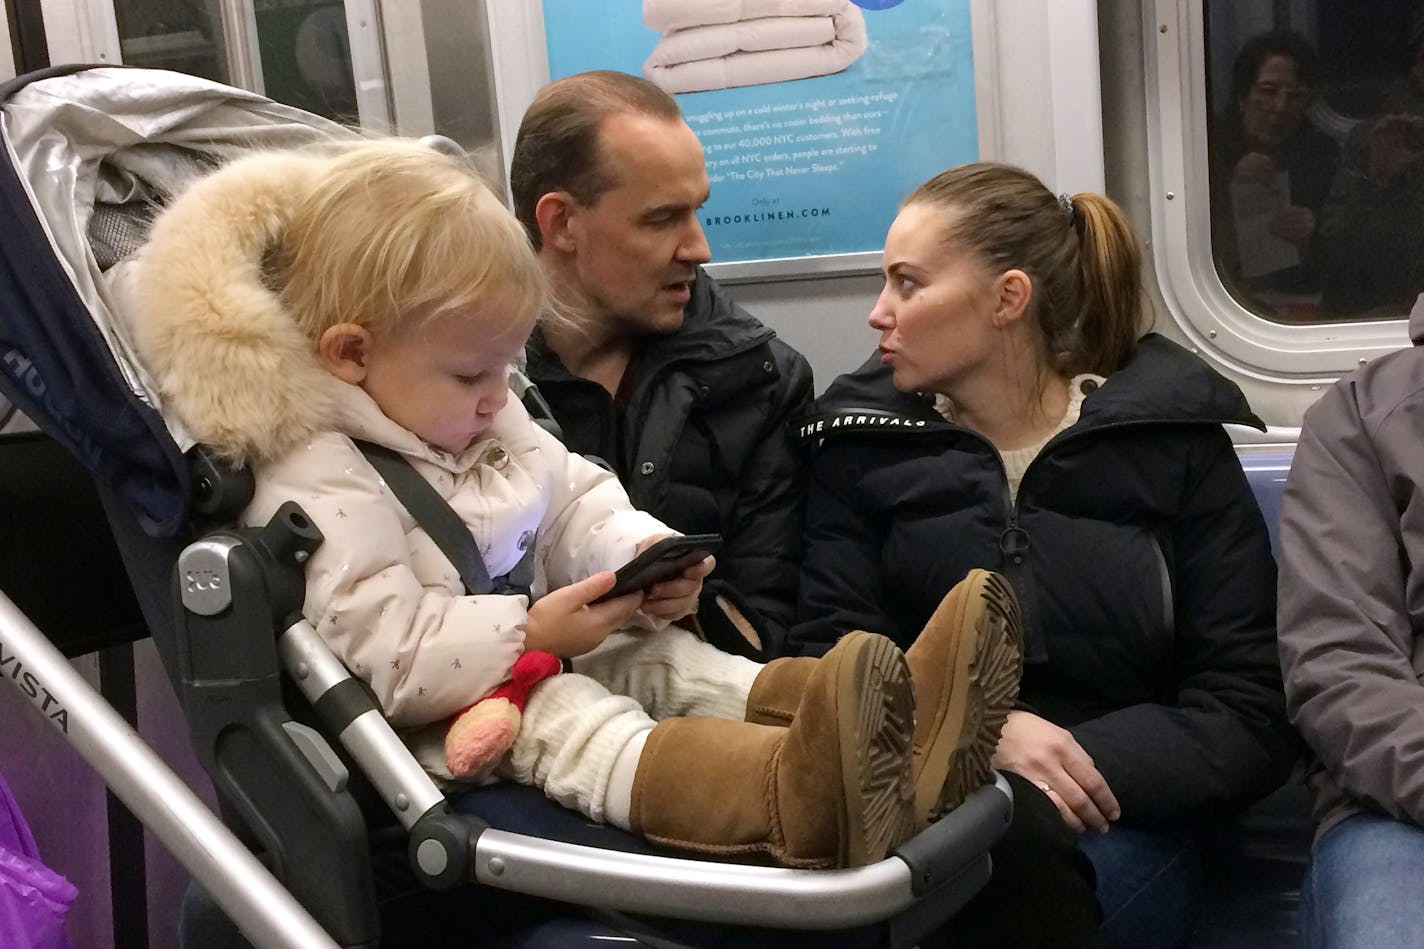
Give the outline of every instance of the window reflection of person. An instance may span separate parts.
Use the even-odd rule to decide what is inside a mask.
[[[1382,97],[1381,114],[1402,114],[1424,115],[1424,3],[1415,15],[1410,34],[1410,60],[1404,72],[1386,85]]]
[[[1216,253],[1226,276],[1245,289],[1266,295],[1311,293],[1319,288],[1312,263],[1320,213],[1336,163],[1336,143],[1308,123],[1305,115],[1313,99],[1318,73],[1316,56],[1306,41],[1295,33],[1280,31],[1256,36],[1243,45],[1233,66],[1231,116],[1215,145],[1214,172],[1217,180]]]
[[[338,3],[316,9],[305,17],[298,28],[294,43],[294,53],[299,76],[316,98],[318,111],[329,117],[352,120],[358,118],[358,111],[345,8]]]
[[[1322,303],[1331,313],[1342,316],[1399,317],[1424,288],[1424,22],[1422,18],[1412,37],[1410,63],[1404,74],[1385,87],[1380,114],[1357,125],[1346,142],[1340,167],[1323,210],[1320,237]]]

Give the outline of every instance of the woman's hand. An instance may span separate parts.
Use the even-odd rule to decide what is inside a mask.
[[[680,575],[653,585],[646,589],[641,611],[648,617],[675,621],[696,612],[703,579],[715,568],[715,557],[709,556],[701,561],[684,569]],[[657,534],[644,539],[637,547],[637,552],[641,553],[670,534]]]
[[[1080,832],[1089,827],[1100,832],[1107,832],[1110,822],[1120,817],[1120,807],[1102,775],[1094,766],[1091,758],[1068,731],[1026,711],[1011,711],[1006,721],[992,761],[994,768],[1012,771],[1031,781],[1046,793],[1069,826]]]
[[[596,605],[592,601],[612,589],[615,581],[613,571],[602,571],[582,581],[552,590],[533,604],[528,611],[524,646],[526,651],[546,651],[562,658],[570,658],[588,652],[602,643],[612,631],[624,625],[644,603],[644,592],[638,591]]]
[[[1314,213],[1308,208],[1300,206],[1289,206],[1276,213],[1270,221],[1269,230],[1273,235],[1299,247],[1306,244],[1316,229],[1316,219]]]
[[[1277,169],[1276,162],[1270,156],[1260,152],[1249,152],[1240,158],[1234,168],[1234,175],[1249,178],[1268,178],[1276,173]]]

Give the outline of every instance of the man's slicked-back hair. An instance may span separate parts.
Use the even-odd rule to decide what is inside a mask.
[[[545,194],[565,190],[583,205],[592,204],[616,183],[616,170],[604,166],[600,146],[600,131],[603,120],[611,115],[625,113],[674,120],[682,118],[678,103],[668,92],[642,78],[615,71],[600,70],[576,74],[553,82],[541,90],[525,114],[517,136],[510,171],[510,182],[515,214],[528,233],[535,248],[541,248],[541,238],[534,207]]]

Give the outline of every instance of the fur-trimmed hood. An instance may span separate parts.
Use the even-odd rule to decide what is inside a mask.
[[[330,424],[334,413],[329,375],[318,363],[313,346],[260,277],[264,254],[289,220],[290,212],[312,191],[320,156],[281,152],[249,155],[194,183],[157,216],[148,241],[128,267],[116,292],[125,305],[137,352],[157,383],[162,406],[195,441],[205,444],[231,463],[244,464],[274,459]]]

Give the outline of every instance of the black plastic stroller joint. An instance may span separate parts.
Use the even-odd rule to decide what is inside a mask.
[[[471,859],[477,839],[488,826],[476,818],[451,812],[446,805],[441,804],[431,808],[417,819],[411,829],[408,851],[412,869],[425,887],[438,891],[448,891],[472,879]]]
[[[192,488],[190,498],[192,512],[201,520],[217,525],[233,522],[251,500],[255,487],[255,478],[249,468],[234,468],[224,464],[201,446],[197,446],[185,454]]]
[[[216,617],[235,603],[234,589],[257,583],[266,595],[258,602],[266,608],[271,629],[284,629],[299,617],[306,589],[301,567],[324,540],[320,532],[295,502],[286,502],[265,527],[212,534],[188,546],[180,556],[177,567],[179,603],[182,610],[205,617]],[[225,489],[213,488],[219,494]]]

